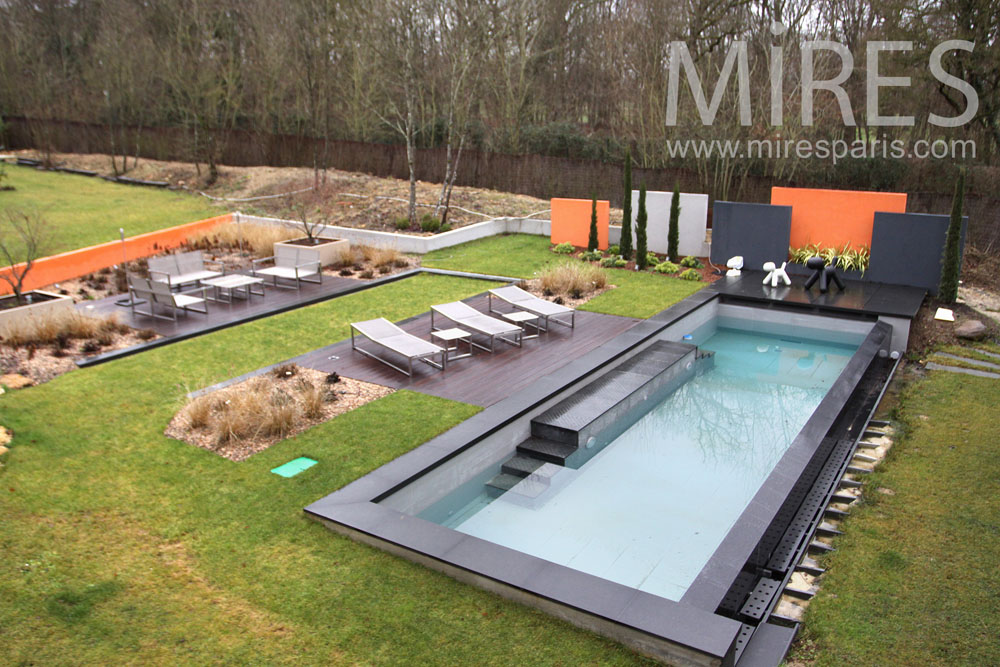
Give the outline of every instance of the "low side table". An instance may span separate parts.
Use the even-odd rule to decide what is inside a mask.
[[[450,329],[436,330],[431,332],[431,337],[441,341],[444,345],[445,351],[448,361],[451,361],[472,356],[472,350],[471,333],[458,328],[448,328]],[[469,347],[467,352],[463,354],[459,352],[459,345],[463,342]]]
[[[246,300],[250,300],[252,295],[265,296],[263,278],[241,274],[231,274],[199,281],[204,285],[212,288],[214,296],[212,300],[231,304],[234,293],[238,294],[240,290],[244,291]],[[260,291],[254,291],[254,286],[258,286]]]
[[[527,336],[527,331],[522,332],[522,339],[537,338],[542,330],[538,320],[538,316],[525,311],[516,311],[509,313],[502,313],[502,316],[506,319],[525,328],[530,325],[535,329],[535,333]]]

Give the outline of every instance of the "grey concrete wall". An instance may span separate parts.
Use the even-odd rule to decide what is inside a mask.
[[[940,280],[943,254],[950,217],[946,215],[876,212],[874,217],[870,264],[864,278],[876,282],[907,285],[925,288],[932,294],[937,295]],[[961,241],[963,249],[969,218],[963,217]]]
[[[317,234],[324,236],[345,239],[355,244],[382,247],[391,247],[405,253],[421,254],[479,239],[506,233],[520,233],[546,236],[550,235],[550,221],[526,218],[499,218],[473,224],[432,236],[424,236],[328,225],[321,228]],[[295,227],[299,224],[295,221],[248,215],[239,213],[234,215],[234,221],[250,224],[277,225]]]
[[[708,204],[708,194],[679,193],[680,213],[678,224],[678,251],[681,257],[690,255],[701,257],[708,256],[709,247],[706,241]],[[649,250],[657,253],[666,254],[668,250],[668,241],[670,210],[673,192],[649,191],[646,193],[647,225],[647,246]],[[633,231],[638,210],[639,190],[633,190],[631,195],[632,201],[632,219]]]
[[[790,206],[720,201],[715,201],[713,211],[713,222],[711,252],[711,263],[724,266],[730,257],[743,255],[745,268],[760,270],[765,262],[776,262],[779,266],[788,256],[792,210]]]

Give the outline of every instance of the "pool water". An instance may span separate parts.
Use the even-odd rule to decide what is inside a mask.
[[[481,484],[496,472],[492,469],[419,515],[470,535],[672,600],[679,600],[709,559],[856,351],[857,345],[822,342],[794,334],[770,335],[720,327],[698,346],[715,354],[714,365],[686,382],[645,414],[632,416],[634,422],[579,468],[555,468],[548,491],[528,501],[517,487],[494,499]]]

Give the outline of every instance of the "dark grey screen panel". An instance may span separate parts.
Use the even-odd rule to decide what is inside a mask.
[[[908,213],[876,212],[874,216],[870,264],[864,278],[876,282],[921,287],[937,295],[941,271],[941,264],[950,216],[944,215]],[[963,217],[961,247],[963,248],[969,218]]]
[[[790,237],[792,207],[764,204],[716,201],[713,208],[711,263],[724,266],[729,258],[738,255],[744,256],[744,268],[760,270],[765,262],[773,261],[779,264],[787,259]]]

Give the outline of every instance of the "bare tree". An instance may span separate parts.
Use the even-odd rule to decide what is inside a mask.
[[[47,253],[51,242],[51,226],[38,212],[28,212],[16,209],[5,209],[3,218],[0,222],[0,256],[9,266],[0,272],[0,277],[11,286],[19,306],[24,303],[23,288],[25,279],[34,267],[35,261]]]

